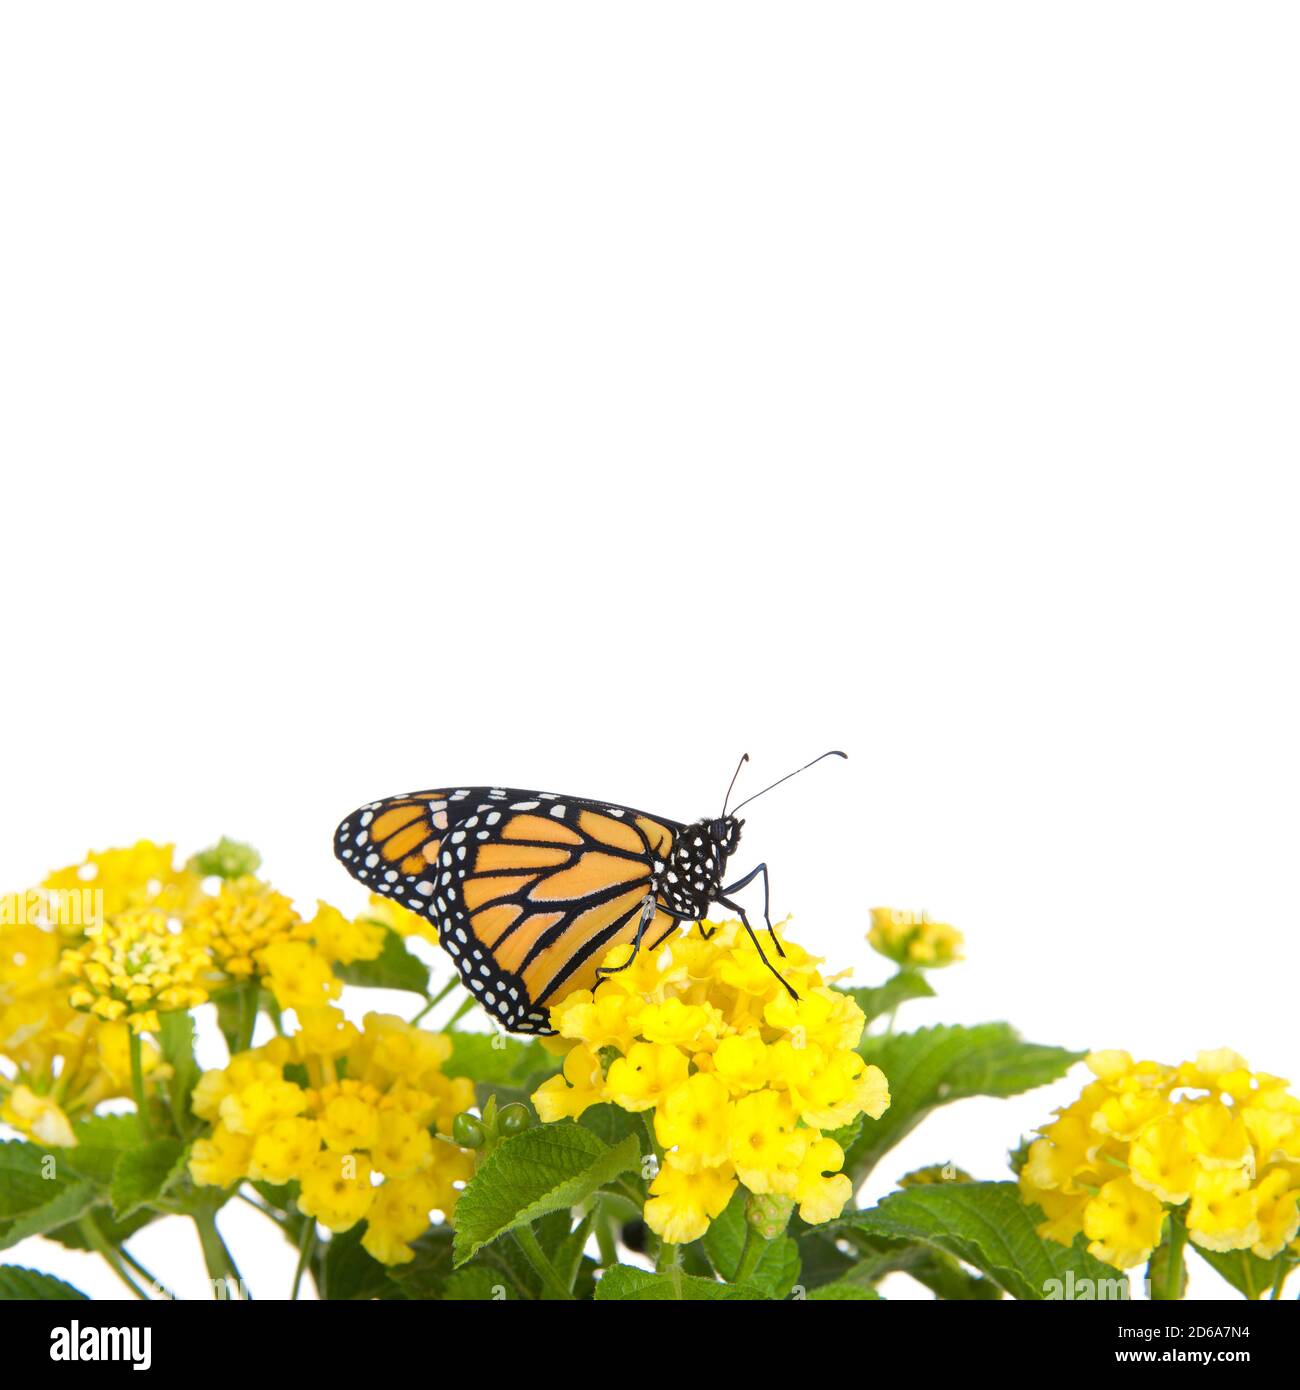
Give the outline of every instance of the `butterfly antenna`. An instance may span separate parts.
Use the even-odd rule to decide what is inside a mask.
[[[831,750],[814,759],[809,763],[779,779],[752,796],[748,798],[733,809],[733,814],[743,807],[772,789],[826,758],[830,756],[835,756],[847,759],[847,754],[839,750]]]
[[[734,773],[724,798],[724,804],[722,812],[722,816],[725,820],[727,813],[727,804],[741,768],[749,759],[748,753],[744,753],[741,758]]]

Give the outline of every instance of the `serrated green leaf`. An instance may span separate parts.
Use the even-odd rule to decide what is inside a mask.
[[[59,1187],[44,1204],[29,1210],[9,1223],[0,1234],[0,1250],[7,1249],[34,1235],[41,1235],[77,1220],[92,1209],[99,1197],[93,1184],[83,1179]]]
[[[519,1040],[502,1033],[474,1033],[456,1032],[451,1035],[452,1055],[442,1068],[446,1075],[467,1077],[477,1083],[501,1086],[520,1086],[542,1070],[556,1071],[557,1060],[536,1042]]]
[[[1053,1297],[1053,1281],[1062,1282],[1072,1272],[1075,1282],[1085,1278],[1110,1289],[1116,1281],[1128,1287],[1121,1273],[1091,1256],[1080,1246],[1066,1247],[1038,1236],[1035,1217],[1021,1201],[1014,1183],[953,1183],[904,1189],[884,1198],[876,1207],[847,1215],[826,1227],[833,1235],[860,1232],[868,1236],[924,1244],[952,1256],[977,1269],[1018,1300],[1041,1300]]]
[[[485,1160],[457,1203],[454,1243],[456,1265],[464,1264],[474,1253],[503,1234],[549,1213],[575,1205],[640,1162],[640,1149],[631,1137],[612,1149],[571,1120],[538,1126],[505,1141]]]
[[[399,934],[388,928],[385,933],[382,951],[376,959],[335,965],[335,973],[343,981],[354,986],[400,990],[421,994],[427,994],[429,978],[429,967],[410,951]]]
[[[865,1286],[851,1283],[833,1283],[810,1290],[806,1295],[806,1301],[884,1301],[881,1295],[873,1289]]]
[[[75,1147],[59,1151],[58,1159],[79,1175],[106,1187],[111,1183],[114,1167],[123,1153],[139,1146],[140,1130],[138,1119],[134,1114],[113,1114],[84,1117],[72,1127],[78,1142]]]
[[[734,1281],[739,1270],[750,1228],[746,1218],[747,1190],[742,1187],[737,1189],[724,1211],[710,1223],[704,1242],[711,1264],[719,1276],[729,1282]],[[791,1237],[783,1235],[775,1239],[762,1242],[762,1252],[757,1263],[745,1282],[768,1297],[785,1298],[799,1279],[801,1265],[799,1247]],[[762,1240],[755,1232],[752,1239]]]
[[[114,1216],[119,1220],[125,1220],[138,1210],[156,1201],[183,1176],[188,1156],[187,1146],[179,1139],[159,1138],[121,1154],[114,1168],[110,1192]]]
[[[655,1273],[632,1266],[618,1264],[607,1269],[596,1285],[594,1297],[596,1301],[750,1301],[764,1298],[763,1294],[749,1285],[733,1285],[684,1274],[677,1276]]]
[[[903,968],[881,986],[867,987],[838,987],[853,997],[863,1011],[867,1024],[879,1017],[892,1013],[902,1004],[910,1000],[934,996],[935,992],[921,971]]]
[[[70,1167],[65,1161],[69,1149],[49,1151],[22,1140],[0,1141],[0,1222],[14,1219],[44,1206],[68,1184]]]
[[[0,1301],[73,1301],[88,1300],[88,1295],[52,1275],[21,1266],[11,1265],[0,1265]]]
[[[1270,1295],[1281,1271],[1296,1268],[1296,1259],[1285,1250],[1272,1259],[1264,1260],[1249,1250],[1217,1252],[1207,1250],[1189,1241],[1188,1248],[1194,1250],[1230,1284],[1247,1299],[1253,1300]]]
[[[1057,1047],[1027,1043],[1005,1022],[971,1026],[938,1026],[907,1033],[864,1037],[858,1051],[884,1072],[890,1087],[891,1106],[878,1121],[867,1121],[846,1154],[845,1168],[858,1184],[877,1161],[937,1106],[975,1095],[1004,1097],[1020,1093],[1059,1078],[1085,1054]]]

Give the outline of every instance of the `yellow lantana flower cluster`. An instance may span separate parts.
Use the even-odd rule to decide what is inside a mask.
[[[924,968],[939,968],[961,960],[962,934],[949,924],[931,921],[926,914],[888,908],[871,909],[872,926],[867,935],[868,943],[880,954],[900,965]]]
[[[551,1010],[551,1023],[567,1046],[562,1075],[550,1078],[531,1098],[543,1122],[578,1116],[595,1103],[610,1102],[630,1112],[647,1112],[662,1161],[644,1210],[647,1225],[668,1244],[698,1240],[741,1184],[751,1192],[792,1198],[805,1222],[820,1223],[837,1216],[852,1193],[840,1144],[826,1132],[848,1126],[862,1113],[877,1119],[890,1104],[886,1078],[855,1051],[865,1020],[853,997],[827,987],[817,968],[819,961],[788,940],[779,967],[801,998],[793,1000],[761,960],[739,922],[727,922],[673,938],[655,951],[642,951],[629,968],[606,977],[596,990],[572,993]],[[614,968],[628,961],[629,946],[609,952],[603,964]]]
[[[449,1132],[455,1116],[475,1103],[473,1082],[443,1074],[452,1046],[446,1035],[425,1032],[392,1015],[369,1013],[359,1030],[329,1009],[298,1033],[236,1055],[225,1069],[205,1072],[193,1090],[193,1112],[214,1125],[210,1136],[194,1143],[189,1173],[197,1184],[226,1188],[246,1178],[276,1184],[299,1183],[298,1208],[336,1234],[366,1220],[363,1247],[384,1264],[401,1264],[413,1258],[411,1243],[429,1227],[431,1211],[450,1219],[462,1185],[474,1174],[473,1153],[431,1134]]]
[[[71,1146],[76,1142],[72,1123],[104,1101],[131,1094],[128,1023],[78,1011],[70,1001],[70,984],[61,967],[62,950],[70,942],[86,942],[86,932],[102,925],[108,914],[184,904],[198,891],[199,881],[184,870],[175,870],[173,848],[142,841],[132,847],[88,855],[83,863],[55,871],[37,888],[0,899],[0,1120],[47,1146]],[[145,1074],[155,1073],[160,1065],[157,1051],[145,1046],[141,1055]]]
[[[1251,1250],[1263,1259],[1275,1256],[1300,1231],[1300,1103],[1282,1078],[1250,1071],[1244,1058],[1227,1049],[1199,1053],[1195,1061],[1173,1066],[1134,1059],[1122,1050],[1093,1053],[1086,1061],[1095,1078],[1075,1103],[1061,1110],[1030,1147],[1019,1176],[1022,1197],[1039,1205],[1047,1217],[1038,1232],[1067,1245],[1082,1230],[1094,1255],[1121,1269],[1143,1263],[1160,1242],[1168,1208],[1181,1208],[1190,1240],[1210,1251]]]
[[[61,963],[63,974],[76,982],[68,997],[73,1008],[86,1010],[113,1023],[124,1019],[135,1032],[158,1029],[158,1012],[196,1007],[209,999],[204,976],[211,970],[210,957],[191,933],[182,929],[158,906],[127,907],[86,931],[84,944],[64,950]]]

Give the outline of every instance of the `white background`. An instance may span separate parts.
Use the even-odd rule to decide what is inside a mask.
[[[752,807],[736,866],[769,860],[776,908],[834,964],[880,979],[862,941],[871,904],[924,908],[965,930],[970,954],[911,1021],[1011,1019],[1034,1041],[1126,1048],[1169,1061],[1231,1044],[1261,1070],[1294,1072],[1298,684],[1294,647],[1298,257],[1296,11],[1290,5],[1120,4],[257,4],[8,5],[0,17],[0,370],[5,491],[4,887],[20,888],[93,846],[172,837],[188,851],[226,831],[259,844],[276,883],[304,900],[362,901],[331,856],[331,829],[358,802],[412,787],[492,779],[625,801],[682,819],[713,812],[742,750],[749,791],[832,745],[850,751]],[[949,1158],[985,1177],[1003,1176],[1005,1151],[1082,1081],[1010,1102],[967,1102],[929,1121],[882,1172]],[[293,1254],[261,1239],[252,1212],[234,1230],[258,1294],[283,1294]],[[179,1284],[200,1277],[192,1233],[158,1228],[136,1246]],[[117,1288],[92,1262],[34,1245],[16,1253],[104,1295]]]

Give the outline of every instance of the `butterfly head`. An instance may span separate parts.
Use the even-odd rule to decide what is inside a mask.
[[[734,816],[725,816],[712,820],[708,825],[708,833],[715,850],[720,872],[722,867],[735,849],[739,841],[743,822]]]

